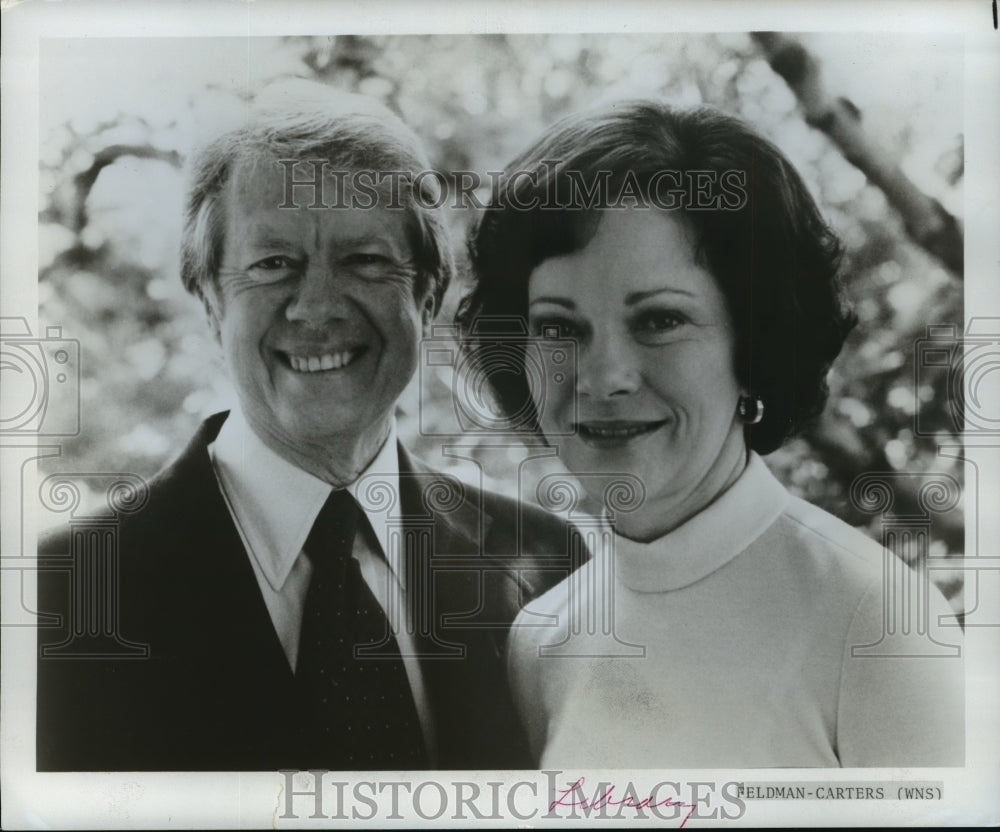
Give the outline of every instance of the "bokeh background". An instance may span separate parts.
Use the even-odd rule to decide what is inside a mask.
[[[961,39],[926,35],[800,34],[781,36],[704,34],[424,36],[45,40],[41,50],[40,323],[80,342],[81,433],[63,443],[63,456],[42,461],[43,472],[115,471],[150,476],[183,446],[202,417],[228,406],[233,397],[198,303],[184,294],[178,275],[178,249],[185,160],[203,136],[242,119],[255,93],[272,80],[301,76],[377,97],[398,112],[425,141],[437,170],[497,170],[552,120],[598,100],[651,94],[678,104],[713,104],[750,121],[790,157],[847,247],[843,278],[861,321],[829,378],[832,394],[825,412],[812,428],[766,459],[779,478],[793,491],[881,539],[881,517],[861,511],[848,497],[851,483],[864,472],[946,473],[962,481],[961,463],[938,453],[939,444],[956,443],[961,423],[949,394],[950,368],[922,366],[916,348],[931,324],[962,324],[963,61]],[[436,369],[420,373],[399,404],[402,440],[433,465],[467,478],[484,472],[487,486],[513,494],[519,490],[517,448],[497,451],[487,434],[459,437],[466,460],[442,454],[443,432],[454,417],[450,375]],[[963,547],[962,505],[931,517],[931,554],[961,554]],[[899,481],[894,511],[918,514],[918,476]],[[934,576],[957,609],[961,606],[960,573],[935,570]],[[467,283],[460,281],[450,290],[439,320],[448,322]],[[452,209],[451,228],[460,245],[472,210]],[[551,458],[541,461],[536,476],[559,465]]]

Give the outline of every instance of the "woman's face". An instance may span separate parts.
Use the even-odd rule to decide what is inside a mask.
[[[746,453],[737,407],[742,391],[734,372],[735,335],[723,294],[711,274],[695,262],[691,232],[682,221],[665,212],[651,209],[605,210],[592,240],[581,250],[544,261],[532,272],[529,282],[529,326],[535,336],[554,325],[578,344],[576,382],[536,399],[542,429],[572,473],[629,473],[642,479],[647,499],[640,510],[617,518],[619,531],[637,539],[654,539],[701,510],[737,478],[745,463]]]

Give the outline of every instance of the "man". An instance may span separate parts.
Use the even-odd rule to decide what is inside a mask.
[[[501,667],[506,628],[521,604],[561,574],[503,567],[515,555],[565,556],[568,527],[541,511],[465,486],[427,469],[397,445],[393,415],[397,398],[416,371],[420,338],[436,311],[454,268],[446,230],[417,174],[430,169],[415,136],[390,111],[366,99],[299,81],[256,108],[245,125],[216,139],[195,157],[182,242],[182,276],[187,289],[202,300],[239,398],[238,408],[208,418],[180,456],[151,482],[147,507],[122,520],[118,533],[119,575],[101,576],[89,591],[113,597],[117,628],[132,643],[148,646],[147,657],[82,659],[67,648],[82,617],[70,563],[79,568],[87,542],[67,529],[45,539],[40,548],[39,610],[61,616],[62,628],[39,627],[37,760],[38,770],[194,770],[511,768],[529,765]]]

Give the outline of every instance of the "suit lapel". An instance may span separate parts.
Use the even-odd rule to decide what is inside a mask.
[[[284,719],[296,710],[294,678],[272,624],[243,543],[220,490],[208,451],[227,414],[209,418],[178,460],[161,474],[157,487],[165,514],[149,520],[157,524],[170,573],[180,576],[169,592],[176,597],[177,611],[162,634],[160,655],[186,678],[185,736],[200,736],[217,747],[193,767],[246,769],[273,766],[276,758],[294,768],[298,755]],[[429,594],[431,631],[440,641],[461,646],[461,657],[420,659],[436,731],[439,768],[475,768],[485,759],[496,760],[498,767],[517,767],[522,761],[516,755],[518,730],[509,701],[501,656],[502,631],[460,621],[447,626],[446,617],[490,612],[490,607],[516,587],[506,574],[467,566],[470,559],[488,560],[491,518],[483,508],[480,490],[466,486],[457,500],[446,497],[454,488],[452,479],[426,468],[400,448],[400,510],[404,525],[434,530],[425,577],[433,580]],[[467,568],[446,569],[448,559],[460,558]]]
[[[399,444],[400,496],[402,514],[408,518],[431,518],[435,521],[436,555],[482,555],[482,544],[494,519],[483,509],[478,498],[481,492],[459,482],[456,478],[435,471],[410,455],[403,446]],[[475,492],[476,497],[470,497],[470,492]]]
[[[201,646],[195,653],[214,652],[219,657],[218,666],[227,668],[229,673],[252,673],[259,681],[265,670],[268,679],[285,677],[291,681],[291,672],[262,596],[247,553],[219,486],[207,448],[215,438],[227,414],[217,414],[206,422],[176,463],[165,472],[164,484],[170,493],[169,503],[177,537],[173,555],[178,574],[188,576],[190,589],[182,601],[187,643]]]
[[[480,559],[483,567],[490,561],[489,532],[494,520],[483,508],[481,491],[464,485],[462,498],[451,504],[441,496],[454,489],[450,479],[423,466],[400,448],[400,499],[405,518],[426,523],[428,502],[448,503],[450,510],[433,512],[434,532],[430,565],[433,591],[430,597],[432,630],[439,642],[461,646],[462,656],[423,657],[420,664],[431,702],[438,742],[438,766],[445,768],[480,767],[482,760],[508,761],[508,767],[516,767],[524,761],[517,755],[519,733],[509,701],[501,646],[506,633],[505,628],[476,626],[476,619],[494,618],[494,608],[502,597],[517,598],[516,585],[507,573],[467,565],[470,559]],[[458,569],[447,568],[449,559],[460,559],[466,565]],[[411,596],[410,604],[422,602]]]
[[[449,643],[449,617],[475,615],[483,606],[483,570],[470,566],[463,568],[449,568],[449,561],[464,561],[485,560],[486,546],[493,520],[481,504],[481,492],[439,472],[432,471],[400,447],[400,502],[404,521],[413,533],[429,524],[433,531],[428,562],[421,564],[429,573],[433,593],[430,598],[433,632],[441,640]],[[422,599],[410,597],[411,603]]]

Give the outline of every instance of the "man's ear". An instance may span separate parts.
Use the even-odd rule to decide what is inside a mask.
[[[208,323],[216,342],[221,346],[221,305],[212,287],[208,286],[203,289],[201,293],[202,302],[205,310]]]

